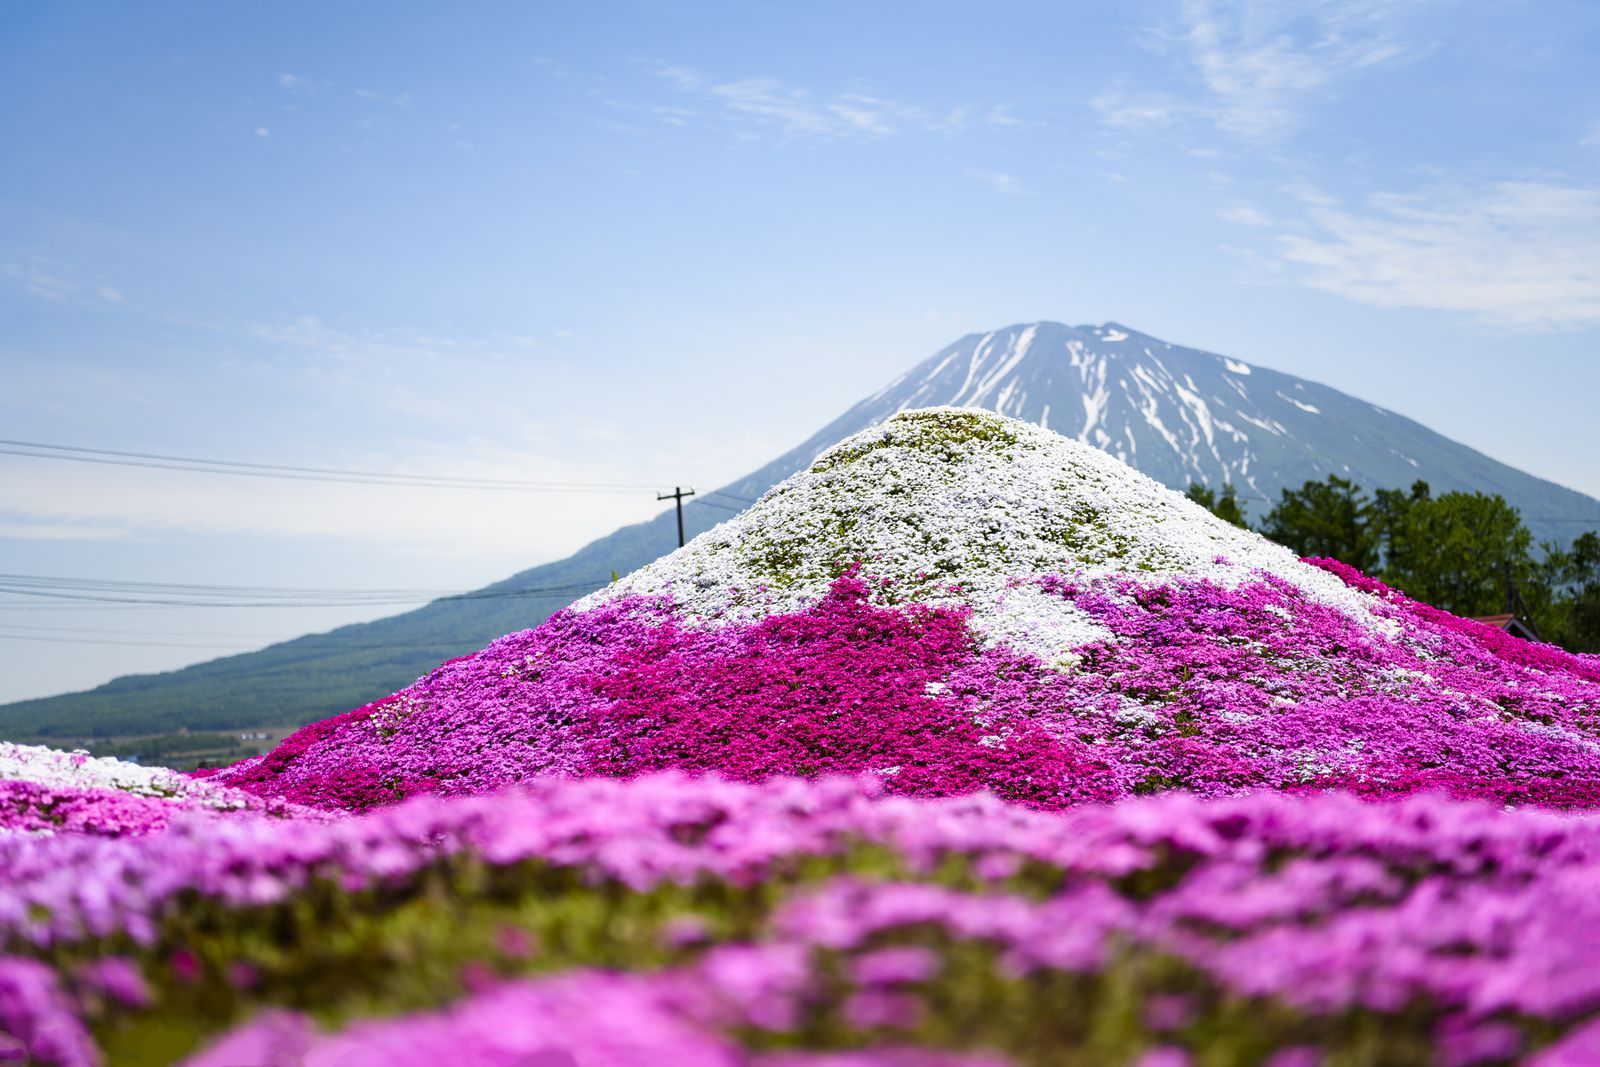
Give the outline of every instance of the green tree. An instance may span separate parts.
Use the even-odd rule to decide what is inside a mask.
[[[1375,569],[1378,561],[1377,543],[1368,519],[1370,505],[1357,484],[1331,474],[1324,482],[1308,481],[1298,490],[1283,489],[1279,502],[1267,514],[1261,532],[1301,556],[1332,557],[1360,570],[1369,572]]]
[[[1543,565],[1546,581],[1555,593],[1548,624],[1541,623],[1541,634],[1573,651],[1593,653],[1600,652],[1600,534],[1590,531],[1579,536],[1568,551],[1548,546]]]
[[[1231,483],[1225,484],[1220,497],[1208,487],[1191,481],[1186,493],[1187,498],[1204,507],[1218,517],[1238,527],[1249,528],[1238,501],[1235,488]]]
[[[1496,494],[1453,492],[1408,500],[1399,513],[1391,536],[1394,547],[1382,573],[1385,581],[1418,599],[1463,616],[1492,614],[1507,610],[1507,575],[1535,617],[1549,612],[1549,587],[1530,551],[1532,539],[1517,510]]]
[[[1569,580],[1572,590],[1570,624],[1570,648],[1576,651],[1600,653],[1600,534],[1590,530],[1575,541],[1571,555],[1573,559]]]
[[[1414,482],[1409,492],[1397,489],[1377,489],[1368,510],[1368,521],[1383,572],[1387,574],[1397,568],[1404,569],[1413,550],[1406,540],[1408,516],[1412,507],[1431,499],[1431,490],[1427,481],[1419,480]]]

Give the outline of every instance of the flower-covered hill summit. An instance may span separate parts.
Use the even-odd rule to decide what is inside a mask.
[[[1025,422],[970,409],[934,408],[902,413],[823,452],[809,468],[771,489],[752,509],[696,538],[691,544],[574,605],[579,610],[638,594],[670,596],[674,614],[691,622],[741,621],[807,609],[822,599],[845,562],[859,562],[878,604],[913,602],[970,609],[969,623],[989,643],[1002,642],[1049,660],[1108,633],[1089,616],[1029,580],[1047,575],[1203,578],[1231,588],[1272,574],[1315,601],[1365,617],[1367,600],[1259,535],[1239,529],[1097,449]]]
[[[1600,803],[1600,659],[1496,642],[1503,635],[1411,602],[1363,577],[1301,561],[1256,535],[1230,526],[1101,452],[1022,422],[964,409],[906,412],[831,449],[740,516],[531,630],[508,636],[375,704],[305,728],[268,755],[219,772],[218,780],[260,794],[333,808],[363,808],[416,793],[475,794],[538,774],[629,776],[672,767],[749,779],[834,772],[878,774],[892,791],[923,796],[981,789],[1044,809],[1178,788],[1216,796],[1263,788],[1403,793],[1442,787],[1466,795],[1567,806]]]

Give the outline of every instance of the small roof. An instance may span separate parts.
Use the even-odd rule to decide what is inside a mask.
[[[1537,633],[1530,625],[1513,614],[1507,613],[1493,615],[1474,617],[1475,621],[1494,627],[1512,635],[1527,640],[1539,640]]]

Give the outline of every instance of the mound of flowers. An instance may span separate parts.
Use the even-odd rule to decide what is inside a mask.
[[[144,833],[163,828],[175,818],[247,811],[280,816],[316,816],[279,800],[263,800],[251,794],[162,768],[150,768],[111,758],[0,741],[0,833],[80,833],[113,836]]]
[[[444,666],[396,696],[301,731],[270,754],[222,771],[214,779],[253,793],[336,810],[360,810],[420,793],[477,794],[542,774],[630,776],[674,767],[757,780],[774,774],[873,773],[907,796],[953,795],[981,788],[1045,810],[1182,788],[1211,797],[1263,789],[1350,789],[1375,795],[1437,790],[1512,803],[1586,808],[1600,801],[1600,660],[1526,644],[1403,598],[1333,564],[1318,567],[1215,517],[1098,451],[1002,416],[962,411],[911,412],[837,446],[738,518],[546,622]]]
[[[1046,814],[984,796],[923,800],[888,795],[879,776],[742,783],[670,773],[628,781],[544,779],[526,789],[482,798],[420,798],[364,816],[321,823],[245,817],[197,821],[141,838],[0,838],[0,1026],[41,1063],[434,1064],[448,1048],[472,1064],[1099,1064],[1580,1063],[1600,1031],[1600,820],[1424,796],[1375,804],[1339,794],[1202,800],[1182,793]]]

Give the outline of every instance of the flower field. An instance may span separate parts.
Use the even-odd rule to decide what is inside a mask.
[[[0,1056],[52,1064],[332,1065],[341,1063],[559,1065],[1137,1065],[1141,1067],[1600,1064],[1600,659],[1527,644],[1412,601],[1332,561],[1304,561],[1207,513],[1088,446],[985,412],[908,412],[837,446],[742,515],[552,618],[439,668],[397,695],[300,730],[267,755],[198,777],[0,744]]]

